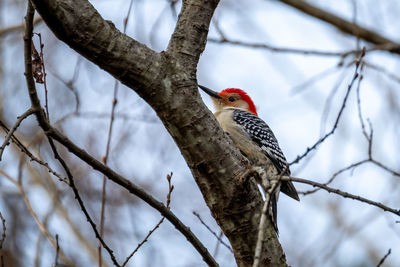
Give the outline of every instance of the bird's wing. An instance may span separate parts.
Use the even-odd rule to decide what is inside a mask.
[[[285,170],[284,174],[290,175],[290,170],[286,167],[288,163],[283,153],[280,148],[277,140],[274,134],[268,125],[261,119],[257,116],[251,113],[244,110],[238,109],[233,110],[233,118],[235,122],[243,126],[245,131],[252,139],[252,140],[258,144],[264,153],[273,163],[277,169],[279,173]],[[282,181],[281,191],[294,199],[299,200],[297,192],[294,186],[291,181]]]

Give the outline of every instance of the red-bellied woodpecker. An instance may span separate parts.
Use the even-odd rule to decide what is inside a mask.
[[[222,129],[229,134],[234,143],[246,157],[254,167],[260,168],[265,168],[272,163],[276,169],[278,174],[290,175],[290,171],[287,165],[287,162],[271,129],[263,120],[259,118],[254,104],[250,97],[241,89],[233,88],[225,89],[218,93],[206,87],[199,85],[202,90],[211,96],[216,110],[214,114]],[[271,194],[271,203],[273,219],[276,227],[277,206],[276,208],[279,190],[296,200],[299,200],[297,192],[291,181],[282,181],[275,193]]]

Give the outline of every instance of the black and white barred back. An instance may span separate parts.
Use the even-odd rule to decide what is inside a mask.
[[[287,161],[283,153],[280,148],[277,140],[269,126],[261,119],[257,116],[249,112],[239,109],[234,109],[233,114],[233,120],[237,123],[243,126],[245,130],[249,135],[252,139],[252,140],[258,144],[266,156],[273,162],[279,173],[286,169]],[[288,167],[284,174],[290,175],[290,171]]]

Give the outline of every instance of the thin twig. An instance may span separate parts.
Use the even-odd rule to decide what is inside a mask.
[[[55,250],[56,250],[56,243],[53,238],[37,215],[33,208],[29,199],[21,182],[14,179],[9,175],[3,171],[1,170],[0,169],[0,174],[17,187],[24,201],[28,211],[34,219],[38,227],[41,232],[47,239]],[[61,249],[60,252],[60,256],[64,263],[68,265],[68,266],[72,265]]]
[[[383,264],[386,259],[391,253],[391,249],[388,250],[388,251],[380,261],[377,266],[378,267],[379,267]]]
[[[345,57],[349,55],[354,54],[361,53],[357,50],[353,50],[338,52],[325,51],[315,50],[311,50],[293,48],[272,46],[268,44],[262,43],[254,43],[246,42],[238,40],[227,39],[224,35],[221,35],[221,38],[217,39],[218,38],[208,38],[207,41],[212,43],[233,45],[247,48],[256,49],[263,49],[268,50],[273,52],[286,53],[305,55],[321,56],[340,57]],[[218,28],[217,31],[218,33]]]
[[[373,132],[373,128],[371,122],[367,119],[369,123],[370,133],[367,133],[363,117],[361,108],[360,87],[361,81],[363,77],[362,74],[364,64],[362,61],[360,71],[360,77],[358,83],[356,92],[357,100],[358,117],[360,122],[362,132],[364,136],[368,142],[368,158],[357,162],[350,165],[335,172],[331,178],[326,182],[322,185],[327,185],[331,183],[338,175],[348,170],[352,170],[357,167],[361,165],[369,162],[381,168],[395,176],[400,176],[400,173],[393,170],[381,163],[373,159],[372,152]],[[300,192],[304,195],[310,194],[316,192],[322,188],[315,188],[315,189],[303,192]]]
[[[303,49],[284,47],[280,47],[271,45],[264,43],[247,42],[238,40],[234,40],[226,38],[225,35],[221,35],[217,28],[217,32],[220,34],[220,38],[208,38],[207,41],[212,43],[221,44],[225,44],[243,47],[253,49],[264,49],[273,52],[294,54],[314,56],[340,57],[343,59],[351,55],[355,55],[360,54],[363,50],[354,49],[356,50],[340,51],[327,51],[307,49]],[[400,49],[400,45],[376,45],[365,50],[366,53],[377,51],[386,51],[390,52],[394,49]]]
[[[177,19],[178,15],[177,17],[177,12],[175,8],[176,4],[180,1],[178,0],[168,0],[170,3],[170,7],[172,15],[174,19]]]
[[[11,140],[21,151],[21,152],[28,156],[31,160],[36,162],[41,165],[45,167],[48,171],[50,173],[57,177],[59,181],[63,182],[67,184],[68,184],[68,182],[67,178],[58,173],[51,168],[48,163],[44,161],[33,155],[21,141],[13,135],[11,136]],[[0,120],[0,126],[7,134],[10,131],[8,127]]]
[[[360,71],[360,76],[356,90],[357,103],[357,107],[358,115],[362,131],[363,134],[365,138],[369,141],[369,136],[366,131],[363,117],[362,112],[361,106],[360,87],[363,76],[362,71],[363,73],[363,68],[365,64],[362,61]]]
[[[3,244],[5,240],[6,236],[6,222],[1,212],[0,213],[0,218],[2,222],[2,235],[0,241],[0,263],[1,267],[4,267],[4,262],[2,250]]]
[[[6,235],[6,221],[3,216],[1,212],[0,213],[0,217],[2,224],[2,235],[0,241],[0,250],[2,249],[4,241],[5,241]]]
[[[113,251],[105,242],[102,238],[97,230],[96,225],[91,218],[85,206],[77,188],[75,184],[73,176],[69,168],[66,163],[63,159],[59,154],[53,141],[50,136],[48,139],[51,148],[54,154],[54,156],[60,163],[67,175],[69,182],[69,186],[70,186],[79,205],[86,218],[91,226],[94,232],[97,239],[101,242],[102,246],[106,249],[109,254],[111,259],[115,266],[120,266],[115,257]]]
[[[357,104],[358,116],[360,123],[362,132],[364,136],[368,142],[368,158],[352,164],[334,173],[332,177],[325,183],[322,185],[327,185],[331,183],[337,176],[343,172],[348,170],[352,170],[357,167],[363,164],[370,162],[375,165],[381,168],[395,176],[400,176],[400,173],[393,170],[381,163],[373,159],[372,151],[373,133],[373,128],[371,123],[368,118],[367,120],[369,124],[370,132],[371,133],[367,133],[363,117],[361,108],[360,87],[361,81],[363,77],[362,74],[364,63],[365,62],[361,62],[360,74],[360,78],[358,82],[356,93],[357,99]],[[321,189],[320,187],[315,189],[303,192],[301,193],[305,195],[313,193]]]
[[[323,185],[328,185],[333,182],[338,175],[346,171],[351,170],[361,165],[370,161],[369,159],[365,159],[352,164],[335,172],[332,176],[327,182],[323,183]],[[315,188],[315,189],[302,192],[298,192],[304,195],[306,195],[314,193],[320,190],[322,188]]]
[[[144,243],[148,241],[148,239],[155,230],[159,228],[159,227],[163,222],[165,218],[165,216],[163,216],[153,229],[152,228],[146,236],[141,243],[139,243],[135,249],[133,251],[126,259],[122,265],[122,267],[124,267],[132,257],[139,249]],[[175,187],[171,184],[172,172],[169,174],[167,176],[168,185],[169,187],[167,197],[166,207],[170,210],[171,195],[174,188]]]
[[[72,77],[68,80],[63,79],[60,75],[59,73],[52,71],[52,69],[49,69],[49,73],[54,76],[57,80],[64,84],[65,87],[70,91],[71,91],[75,99],[75,106],[74,110],[71,114],[78,114],[80,109],[80,100],[78,91],[75,85],[75,83],[77,80],[80,73],[80,68],[82,60],[81,56],[77,56],[77,61],[76,61]],[[62,122],[65,117],[69,115],[70,114],[66,114],[55,122],[54,124],[56,125],[60,122]]]
[[[381,163],[373,159],[371,159],[371,162],[383,169],[395,176],[399,176],[400,178],[400,172],[397,172],[393,170]]]
[[[197,212],[193,211],[192,212],[206,228],[209,232],[210,232],[217,238],[218,242],[226,247],[232,254],[233,252],[233,251],[231,247],[222,240],[221,236],[219,236],[205,223]]]
[[[342,113],[345,108],[348,97],[355,81],[359,76],[359,72],[358,72],[361,61],[365,54],[365,49],[363,49],[362,52],[356,62],[356,66],[354,74],[352,79],[349,85],[348,86],[346,94],[343,100],[342,105],[340,109],[336,118],[336,120],[333,127],[332,127],[331,131],[326,134],[321,138],[313,145],[310,147],[308,147],[304,153],[296,157],[296,159],[290,163],[290,165],[298,163],[299,161],[305,157],[312,151],[315,149],[322,143],[330,136],[333,135],[338,126]]]
[[[293,177],[289,177],[285,176],[281,179],[288,181],[288,180],[302,183],[311,185],[314,187],[318,187],[330,193],[334,193],[343,197],[359,201],[379,208],[383,210],[394,214],[400,216],[400,209],[398,210],[389,207],[378,202],[367,199],[366,198],[355,195],[342,191],[338,189],[332,188],[320,183],[305,179]]]
[[[53,194],[51,197],[51,208],[47,211],[42,220],[44,227],[48,228],[49,221],[52,216],[54,214],[57,207],[56,206],[60,203],[56,203],[55,198],[56,200],[56,194],[58,194],[57,190],[54,191],[56,192],[52,192]],[[39,234],[37,239],[35,251],[34,267],[38,267],[41,266],[41,261],[40,263],[41,257],[41,246],[43,237],[42,234]],[[24,162],[22,157],[21,157],[19,170],[23,171],[22,170],[22,165],[26,162]],[[58,247],[58,241],[56,235],[56,243]],[[60,253],[59,252],[58,250],[58,253],[56,248],[56,254]],[[38,178],[35,182],[40,180]],[[32,179],[34,175],[35,174],[32,175]]]
[[[47,222],[53,214],[54,215],[56,211],[60,216],[67,224],[70,228],[77,241],[86,249],[91,258],[93,262],[97,262],[98,256],[97,246],[93,246],[93,242],[85,236],[83,235],[81,231],[84,230],[81,225],[77,225],[70,217],[71,213],[66,211],[66,205],[62,205],[61,197],[63,193],[57,188],[57,185],[50,175],[42,175],[44,179],[37,179],[32,182],[39,186],[45,191],[47,195],[52,201],[52,208],[48,210],[47,214],[44,217],[43,222],[46,227]],[[33,173],[38,171],[25,161],[20,160],[25,163],[29,173],[32,173],[31,176],[36,176],[40,173]],[[39,262],[35,262],[35,266],[40,266]],[[83,249],[79,252],[83,253]],[[103,262],[105,262],[104,257],[103,258]]]
[[[9,130],[7,135],[1,147],[0,148],[0,160],[1,162],[3,152],[5,148],[9,143],[10,139],[12,138],[13,134],[17,129],[23,120],[32,114],[35,113],[35,109],[31,108],[28,109],[28,110],[24,112],[21,116],[17,117],[17,120],[13,127]]]
[[[39,123],[41,126],[45,124],[49,125],[49,121],[43,111],[40,107],[40,101],[38,98],[35,86],[33,79],[32,66],[32,35],[33,29],[32,22],[34,13],[34,9],[31,2],[29,0],[28,4],[26,18],[25,16],[26,25],[24,41],[25,63],[26,72],[25,73],[26,78],[29,92],[33,94],[30,94],[32,104],[32,108],[36,109],[36,113]],[[85,207],[77,189],[74,183],[73,177],[68,167],[64,161],[59,155],[52,139],[48,135],[48,140],[55,157],[59,161],[66,173],[69,181],[69,185],[72,189],[77,200],[80,206],[86,217],[93,229],[97,238],[101,241],[104,248],[108,251],[113,262],[116,266],[120,266],[116,260],[112,250],[110,249],[100,237],[98,232],[94,223],[91,219]],[[53,241],[53,246],[55,246],[54,240],[50,239]],[[35,220],[39,220],[37,217]]]
[[[55,258],[54,267],[57,267],[58,265],[59,250],[60,250],[58,239],[58,234],[56,234],[56,244],[57,246]]]
[[[115,111],[118,100],[117,98],[118,94],[119,83],[117,79],[115,79],[114,86],[114,91],[113,95],[112,106],[110,116],[110,121],[107,139],[106,146],[106,151],[104,156],[102,160],[104,165],[107,165],[107,163],[110,151],[113,128],[115,115]],[[106,184],[107,180],[105,175],[103,175],[102,192],[101,202],[100,221],[100,236],[103,237],[104,231],[104,218],[105,214],[106,194]],[[124,31],[123,29],[124,34],[126,33],[127,25],[131,11],[132,6],[133,4],[133,0],[131,0],[130,3],[127,14],[123,21],[124,25]],[[98,266],[101,267],[102,265],[102,258],[101,254],[102,252],[100,243],[98,247],[99,259],[98,258],[99,263]]]
[[[218,254],[220,245],[222,243],[218,240],[222,239],[223,235],[223,231],[221,229],[220,232],[217,239],[218,239],[216,243],[216,246],[214,250],[213,257],[216,258]]]

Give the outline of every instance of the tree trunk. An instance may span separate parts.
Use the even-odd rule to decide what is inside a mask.
[[[209,25],[218,0],[185,0],[175,29],[166,52],[157,53],[122,33],[110,22],[104,20],[87,0],[32,0],[36,9],[56,36],[76,51],[112,75],[137,93],[155,110],[182,153],[196,181],[213,216],[231,243],[238,266],[252,266],[262,204],[262,198],[249,169],[248,163],[218,125],[214,117],[201,100],[197,88],[196,74],[199,57],[205,46]],[[287,266],[285,256],[274,230],[272,223],[268,221],[261,258],[262,266]]]

